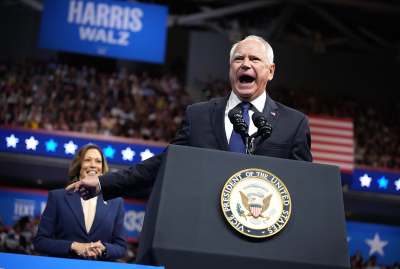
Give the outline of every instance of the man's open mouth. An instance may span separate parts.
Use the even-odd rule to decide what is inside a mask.
[[[240,84],[241,83],[245,84],[249,83],[252,83],[254,80],[254,78],[248,75],[243,75],[239,77]]]

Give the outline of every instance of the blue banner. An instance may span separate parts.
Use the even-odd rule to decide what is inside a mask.
[[[23,217],[28,216],[32,219],[36,214],[42,214],[46,206],[47,201],[48,193],[47,191],[40,191],[19,189],[19,190],[12,188],[0,187],[0,214],[2,221],[4,225],[12,227],[14,223]]]
[[[366,191],[393,194],[400,194],[400,174],[396,173],[392,173],[376,171],[365,170],[355,169],[353,175],[353,179],[351,185],[348,187],[353,190]]]
[[[128,238],[136,240],[139,236],[142,230],[143,223],[145,215],[146,208],[146,204],[138,201],[128,200],[130,199],[124,199],[124,203],[125,213],[124,222],[125,232]]]
[[[60,269],[83,268],[110,269],[161,269],[165,267],[150,266],[144,265],[119,263],[88,260],[69,259],[63,258],[57,258],[37,256],[4,253],[0,253],[0,268],[5,269],[24,269],[28,268],[31,269],[54,268]]]
[[[0,128],[0,151],[18,153],[46,156],[49,157],[56,157],[72,159],[78,149],[90,143],[94,143],[101,148],[108,163],[127,165],[132,165],[162,152],[165,147],[161,146],[151,146],[143,144],[138,144],[114,142],[94,139],[80,138],[42,133],[10,129]]]
[[[392,265],[400,261],[400,227],[356,222],[347,221],[346,226],[348,238],[349,253],[351,258],[357,252],[359,251],[364,261],[368,260],[372,256],[376,256],[377,260],[377,264],[386,265]]]
[[[159,5],[105,0],[45,0],[43,9],[39,42],[39,46],[44,48],[101,56],[158,63],[164,63],[167,31],[167,23],[168,7]]]

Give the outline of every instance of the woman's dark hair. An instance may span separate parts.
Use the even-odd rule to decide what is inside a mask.
[[[102,151],[97,145],[93,144],[88,144],[78,150],[73,159],[69,169],[69,182],[68,180],[67,186],[78,181],[79,181],[79,177],[81,168],[82,161],[85,154],[89,149],[94,149],[98,150],[101,155],[102,161],[102,174],[107,174],[109,170],[107,163]]]

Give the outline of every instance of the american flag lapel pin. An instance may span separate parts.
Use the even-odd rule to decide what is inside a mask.
[[[271,115],[275,116],[275,112],[270,112]]]

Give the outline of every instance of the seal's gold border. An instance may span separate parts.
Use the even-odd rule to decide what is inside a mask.
[[[261,238],[268,237],[273,235],[281,231],[286,225],[290,218],[291,213],[292,209],[292,203],[290,195],[285,185],[278,177],[271,173],[267,171],[261,169],[255,168],[250,168],[248,169],[242,170],[236,173],[228,179],[222,190],[221,197],[221,207],[224,215],[228,222],[234,229],[243,234],[250,237]],[[257,236],[251,235],[241,231],[234,226],[229,220],[224,210],[223,201],[224,196],[223,196],[225,188],[226,188],[228,184],[234,177],[248,171],[257,171],[265,173],[270,175],[278,180],[282,185],[282,186],[285,190],[288,197],[289,203],[289,213],[287,218],[284,224],[276,231],[272,233],[267,234],[263,236]],[[244,180],[248,178],[259,178],[269,182],[271,184],[276,188],[276,186],[268,180],[262,177],[253,176],[249,176],[249,177],[242,178],[239,182]],[[237,219],[238,223],[239,222],[245,227],[249,229],[256,230],[264,230],[274,225],[278,222],[280,218],[275,222],[268,227],[263,229],[258,229],[250,228],[245,225]],[[232,211],[231,201],[230,203],[231,198],[230,194],[229,196],[229,205]],[[231,195],[236,185],[236,184],[235,184],[230,193]],[[280,193],[278,189],[278,193],[280,194],[282,202],[283,203],[282,195]],[[282,211],[281,214],[282,216]]]

